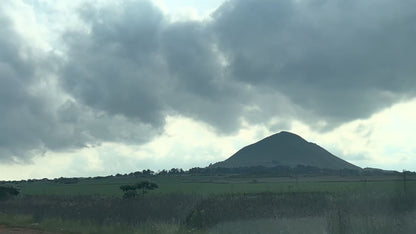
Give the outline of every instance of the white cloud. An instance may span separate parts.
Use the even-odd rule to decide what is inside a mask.
[[[148,143],[142,145],[115,143],[105,143],[97,147],[85,148],[71,152],[59,153],[48,152],[45,156],[38,156],[33,159],[33,164],[0,165],[0,179],[20,179],[68,176],[88,176],[107,175],[119,173],[128,173],[149,168],[153,170],[169,169],[173,167],[187,169],[194,167],[204,167],[212,163],[226,159],[241,148],[274,133],[264,125],[246,125],[235,134],[231,135],[220,135],[210,125],[181,116],[169,116],[166,120],[166,124],[163,134]],[[301,136],[307,140],[318,144],[327,149],[334,154],[361,167],[376,167],[389,170],[416,170],[416,140],[413,135],[416,130],[416,99],[406,102],[397,104],[366,119],[352,121],[324,134],[312,130],[307,124],[296,121],[292,122],[291,127],[283,130],[289,130]]]
[[[199,1],[191,0],[178,0],[174,1],[170,0],[152,0],[164,13],[170,20],[171,22],[190,21],[201,21],[210,19],[211,15],[225,0],[197,0]]]
[[[356,164],[362,167],[377,167],[385,169],[392,169],[401,171],[403,169],[416,171],[416,141],[414,134],[416,131],[416,99],[411,100],[394,105],[389,108],[374,114],[370,118],[357,120],[344,124],[337,128],[329,132],[323,134],[314,131],[304,123],[296,122],[292,125],[292,131],[296,132],[309,140],[319,144],[330,151],[346,160]]]
[[[49,178],[65,176],[69,177],[78,176],[88,176],[107,175],[119,173],[128,173],[139,170],[147,169],[158,170],[174,168],[188,169],[194,167],[204,167],[212,163],[226,159],[242,147],[270,134],[265,126],[247,126],[234,135],[220,135],[211,127],[204,123],[180,116],[169,116],[166,120],[166,125],[163,134],[148,143],[141,145],[117,143],[104,143],[99,146],[84,148],[70,152],[47,152],[44,156],[34,157],[31,164],[9,165],[0,165],[0,178],[6,180],[10,179]]]

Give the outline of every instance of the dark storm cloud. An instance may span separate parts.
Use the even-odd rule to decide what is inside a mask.
[[[136,117],[142,121],[158,126],[163,120],[160,113],[164,108],[161,99],[161,90],[166,82],[163,73],[159,73],[159,67],[163,66],[158,57],[158,34],[163,19],[161,13],[149,3],[141,2],[137,4],[128,3],[120,9],[113,12],[106,8],[99,11],[90,6],[83,10],[82,14],[85,21],[91,28],[91,33],[68,32],[65,36],[65,41],[69,47],[69,61],[64,69],[62,82],[65,88],[78,100],[94,108],[106,111],[111,114],[122,114],[128,117]]]
[[[67,30],[61,37],[63,55],[28,53],[27,57],[21,55],[30,42],[15,31],[13,24],[0,8],[1,35],[7,35],[0,38],[0,105],[1,111],[0,132],[0,161],[21,161],[48,150],[60,151],[86,147],[104,142],[143,143],[162,131],[166,115],[182,115],[210,124],[220,133],[228,133],[238,130],[243,122],[265,124],[272,129],[290,125],[290,120],[295,119],[311,124],[325,121],[327,126],[318,125],[316,129],[329,129],[351,120],[367,117],[376,111],[415,95],[416,27],[416,5],[415,1],[359,0],[322,0],[288,1],[263,0],[259,1],[227,1],[207,21],[170,22],[159,9],[147,1],[128,1],[100,6],[84,4],[77,13],[86,28]],[[39,84],[46,84],[46,88],[36,91]],[[55,76],[58,82],[50,82]]]
[[[85,22],[91,26],[91,33],[76,32],[67,34],[70,61],[64,69],[63,83],[66,90],[82,103],[110,114],[118,114],[160,127],[165,115],[176,113],[204,121],[214,126],[220,131],[230,132],[238,128],[241,118],[253,122],[264,122],[274,117],[285,118],[296,117],[303,121],[326,122],[329,129],[348,121],[369,116],[376,111],[414,95],[415,53],[414,39],[416,35],[413,25],[415,16],[411,1],[403,1],[396,3],[389,1],[311,1],[228,1],[214,13],[212,21],[168,23],[160,11],[146,1],[128,2],[114,12],[113,8],[97,10],[92,8],[83,12]]]
[[[48,117],[45,113],[45,104],[41,98],[30,94],[28,90],[28,86],[36,81],[33,76],[35,69],[34,63],[28,63],[22,59],[19,55],[21,51],[22,42],[13,29],[13,25],[7,17],[3,13],[2,8],[0,8],[0,34],[3,35],[0,39],[0,104],[1,116],[0,127],[1,131],[0,136],[0,161],[4,158],[10,159],[25,156],[28,151],[42,151],[42,145],[37,135],[45,127],[45,123],[37,121],[44,118],[46,121]]]
[[[224,132],[229,132],[237,129],[239,123],[238,118],[242,112],[242,108],[247,100],[247,95],[239,90],[239,84],[230,82],[227,72],[221,63],[220,56],[220,52],[216,51],[216,45],[209,25],[199,22],[189,22],[172,24],[163,31],[161,43],[161,52],[166,61],[168,73],[173,85],[168,96],[165,100],[174,111],[206,122],[216,127]]]
[[[63,87],[78,101],[96,109],[112,115],[120,115],[158,127],[163,126],[165,115],[170,114],[185,115],[208,123],[219,128],[223,131],[234,131],[238,125],[238,118],[242,106],[235,100],[242,96],[228,80],[216,53],[213,37],[207,24],[199,22],[171,23],[167,22],[160,11],[147,1],[128,1],[113,13],[111,7],[98,10],[92,7],[87,7],[82,13],[84,22],[91,27],[90,33],[79,31],[70,32],[65,35],[65,40],[69,46],[68,52],[69,60],[63,70],[61,79]]]
[[[53,66],[58,58],[51,54],[46,54],[42,51],[28,45],[32,43],[16,31],[14,22],[6,13],[4,8],[0,7],[0,57],[0,163],[28,163],[32,157],[43,153],[49,150],[58,151],[76,149],[98,144],[104,141],[120,141],[128,143],[140,143],[149,140],[159,130],[142,123],[138,123],[120,116],[113,117],[80,104],[69,101],[61,101],[62,96],[56,96],[55,92],[60,92],[59,87],[54,86],[51,77],[57,69]]]
[[[234,79],[251,84],[261,90],[263,86],[271,87],[287,96],[293,103],[297,104],[313,116],[326,121],[332,125],[359,118],[366,117],[378,110],[406,97],[413,96],[416,83],[414,62],[416,58],[416,31],[414,25],[416,18],[415,1],[375,1],[341,0],[331,1],[313,0],[311,1],[230,1],[223,5],[216,13],[214,25],[220,49],[225,52],[230,61],[230,69]]]

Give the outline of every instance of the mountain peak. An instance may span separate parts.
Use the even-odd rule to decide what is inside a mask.
[[[282,131],[273,135],[285,135],[298,136],[299,138],[299,136],[293,133],[286,131]]]
[[[263,141],[271,141],[279,143],[287,143],[291,142],[296,143],[294,142],[301,143],[308,143],[307,141],[300,136],[291,132],[286,131],[282,131],[280,132],[267,137],[260,141],[256,143],[255,144],[259,143]]]
[[[281,165],[293,167],[300,165],[310,166],[322,168],[335,169],[358,169],[360,168],[343,160],[330,153],[321,147],[313,143],[307,141],[298,135],[287,131],[282,131],[243,148],[226,160],[215,164],[212,166],[219,167],[243,167],[260,166],[271,167]]]
[[[294,133],[287,131],[281,131],[281,132],[274,134],[265,138],[265,139],[268,138],[280,137],[284,138],[282,137],[289,138],[296,138],[304,140],[302,137]]]

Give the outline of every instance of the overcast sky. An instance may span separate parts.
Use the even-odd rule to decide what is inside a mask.
[[[296,0],[228,1],[212,0],[86,1],[4,0],[0,5],[0,180],[71,176],[92,176],[131,172],[149,168],[156,171],[161,169],[201,167],[226,159],[242,147],[282,130],[291,131],[324,147],[334,154],[361,167],[373,167],[398,170],[416,170],[416,27],[416,0]]]

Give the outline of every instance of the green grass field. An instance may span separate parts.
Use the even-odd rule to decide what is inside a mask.
[[[26,227],[62,233],[242,233],[258,229],[273,232],[280,230],[287,230],[282,233],[306,233],[304,228],[314,224],[312,232],[321,233],[408,233],[416,227],[416,178],[408,177],[405,184],[401,177],[385,176],[361,177],[357,176],[343,177],[339,176],[317,177],[276,177],[206,176],[164,176],[142,177],[124,176],[95,179],[80,179],[77,183],[63,184],[50,181],[41,181],[4,183],[0,185],[11,185],[20,189],[20,195],[16,198],[0,202],[0,225]],[[158,184],[159,188],[143,196],[139,196],[133,199],[122,199],[121,185],[134,184],[146,180]]]
[[[255,177],[249,178],[239,177],[209,176],[157,176],[149,178],[119,177],[110,177],[97,180],[83,179],[74,184],[62,184],[51,182],[43,182],[43,181],[19,183],[16,187],[20,189],[22,195],[94,195],[119,197],[123,194],[119,187],[126,184],[133,184],[145,180],[149,180],[158,184],[160,188],[149,193],[153,194],[181,193],[190,194],[203,194],[201,195],[236,193],[282,192],[318,192],[341,193],[350,193],[366,191],[385,193],[395,192],[404,188],[403,181],[395,177],[377,177],[371,178],[365,181],[361,178],[355,177],[329,177],[303,178]],[[406,189],[416,191],[416,180],[409,180],[406,183]]]

